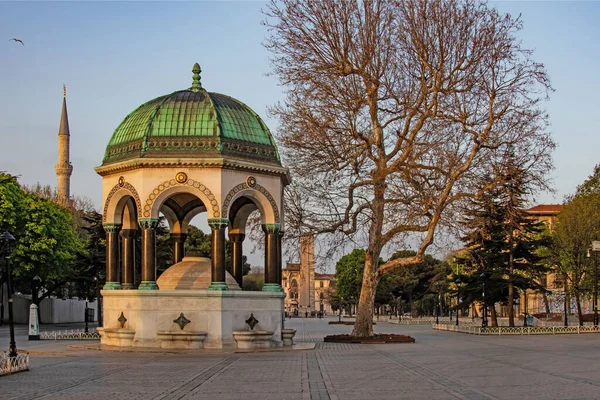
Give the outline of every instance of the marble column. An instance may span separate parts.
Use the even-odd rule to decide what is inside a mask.
[[[122,240],[122,289],[134,289],[134,265],[135,243],[136,229],[123,229],[120,233]]]
[[[118,278],[119,260],[119,232],[121,228],[120,224],[109,223],[103,225],[106,233],[106,282],[102,290],[117,290],[122,288]]]
[[[212,230],[212,247],[211,270],[211,283],[208,289],[211,290],[228,290],[228,285],[226,284],[225,259],[225,230],[229,223],[229,219],[208,219],[208,223]]]
[[[229,234],[229,238],[232,243],[232,272],[233,276],[240,287],[243,287],[243,247],[242,245],[245,238],[245,234],[238,233],[236,234]]]
[[[139,224],[142,231],[141,250],[142,278],[138,290],[156,290],[159,288],[156,284],[156,260],[155,251],[156,233],[155,231],[159,220],[150,218],[139,219]]]
[[[284,232],[280,230],[278,234],[277,249],[277,263],[276,267],[277,271],[277,283],[281,285],[282,281],[282,241],[284,234]]]
[[[283,290],[279,281],[277,281],[278,277],[277,265],[278,255],[279,232],[280,228],[279,224],[263,224],[263,230],[265,233],[265,283],[263,287],[263,291],[278,292],[282,292]]]
[[[176,233],[171,233],[170,238],[172,243],[173,249],[173,264],[181,262],[185,255],[185,242],[188,234]]]

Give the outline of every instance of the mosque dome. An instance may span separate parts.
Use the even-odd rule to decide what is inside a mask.
[[[155,98],[141,105],[124,119],[114,132],[106,148],[102,166],[124,161],[141,158],[211,158],[228,157],[251,161],[258,161],[281,165],[275,142],[267,126],[253,110],[243,103],[226,95],[206,91],[200,84],[200,66],[196,63],[193,68],[193,82],[190,88]]]

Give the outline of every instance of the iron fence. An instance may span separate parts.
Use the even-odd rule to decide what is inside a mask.
[[[52,331],[40,332],[40,340],[100,340],[100,335],[95,329],[88,332],[81,330],[62,330]]]
[[[29,354],[23,353],[19,354],[15,357],[10,357],[6,352],[0,355],[0,376],[11,374],[16,372],[25,371],[29,371]]]

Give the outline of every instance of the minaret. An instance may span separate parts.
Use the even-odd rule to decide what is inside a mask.
[[[58,162],[55,167],[55,169],[57,176],[57,192],[59,205],[70,206],[70,178],[73,168],[70,162],[70,134],[68,120],[66,100],[66,86],[63,84],[63,102],[62,111],[58,135]]]

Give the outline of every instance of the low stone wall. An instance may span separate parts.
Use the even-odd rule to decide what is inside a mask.
[[[456,332],[468,334],[493,336],[512,335],[542,335],[567,334],[600,333],[600,331],[597,327],[591,326],[572,326],[566,327],[562,326],[542,327],[508,327],[504,326],[483,328],[480,326],[468,326],[441,324],[433,324],[431,328],[438,330]]]

